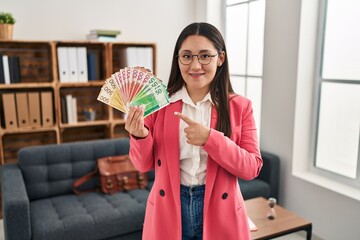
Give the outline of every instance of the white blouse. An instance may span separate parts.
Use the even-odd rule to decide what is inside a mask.
[[[200,185],[205,184],[206,176],[206,166],[208,154],[204,151],[202,147],[192,145],[187,143],[186,134],[185,136],[184,130],[188,125],[184,121],[180,120],[180,135],[179,143],[180,149],[180,176],[181,184],[188,186]],[[169,102],[175,102],[181,99],[183,103],[182,108],[182,113],[193,120],[198,122],[210,128],[211,107],[212,103],[210,93],[209,93],[201,100],[195,105],[189,96],[185,86],[182,89],[172,95]]]

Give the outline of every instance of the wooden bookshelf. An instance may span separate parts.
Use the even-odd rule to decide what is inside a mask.
[[[113,73],[126,66],[131,66],[147,64],[146,68],[151,68],[156,74],[156,45],[152,43],[112,42],[108,43],[84,41],[8,41],[0,40],[0,55],[19,59],[19,66],[17,74],[21,77],[19,83],[11,80],[10,84],[0,83],[0,164],[16,163],[18,151],[23,147],[54,143],[62,143],[96,139],[126,137],[127,133],[124,128],[124,114],[98,101],[97,97],[105,80]],[[14,120],[17,126],[11,128],[7,121],[9,114],[5,116],[10,109],[3,100],[3,95],[15,95],[19,93],[34,93],[40,97],[40,118],[45,114],[43,105],[47,104],[47,114],[51,114],[49,124],[44,124],[43,120],[35,127],[30,118],[28,127],[19,126],[18,119]],[[93,65],[86,64],[93,69],[96,65],[96,70],[92,71],[91,80],[88,70],[88,79],[84,81],[64,81],[60,73],[58,47],[63,48],[86,48],[87,61],[91,61]],[[76,122],[67,122],[64,98],[69,95],[76,99]],[[97,113],[94,120],[85,119],[84,111],[91,109]],[[44,93],[50,94],[51,98],[41,102]],[[139,58],[137,65],[133,55],[134,50]],[[14,110],[17,116],[18,108],[16,101]],[[27,109],[33,113],[32,109]]]

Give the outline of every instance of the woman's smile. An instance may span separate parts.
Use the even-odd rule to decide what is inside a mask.
[[[206,74],[204,73],[189,73],[190,76],[197,79]]]

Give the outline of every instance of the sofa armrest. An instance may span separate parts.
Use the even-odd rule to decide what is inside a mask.
[[[279,195],[279,189],[280,169],[280,160],[278,156],[269,152],[261,151],[261,153],[263,161],[263,166],[259,175],[258,178],[265,181],[265,182],[269,183],[270,187],[270,197],[274,197],[274,198],[278,199]]]
[[[3,218],[4,229],[5,239],[10,240],[26,240],[31,239],[30,212],[30,208],[29,199],[26,190],[25,185],[21,171],[17,165],[18,164],[7,164],[2,167],[2,196]]]

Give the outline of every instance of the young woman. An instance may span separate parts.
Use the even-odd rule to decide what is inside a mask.
[[[131,108],[124,126],[131,136],[130,145],[130,158],[139,171],[145,172],[155,168],[155,182],[148,198],[143,233],[143,240],[167,240],[194,239],[217,240],[221,239],[232,240],[250,240],[250,234],[244,202],[239,187],[237,178],[249,180],[254,178],[259,174],[262,164],[251,103],[247,98],[234,94],[230,81],[225,43],[219,31],[212,25],[205,23],[192,23],[181,32],[175,46],[168,88],[171,104],[143,119],[144,110],[140,107]]]

